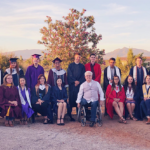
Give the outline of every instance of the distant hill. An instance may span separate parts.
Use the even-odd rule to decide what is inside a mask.
[[[24,60],[25,59],[31,58],[29,57],[33,54],[41,54],[42,56],[42,51],[44,50],[38,49],[28,49],[24,50],[20,50],[9,52],[6,53],[13,53],[18,57],[22,56]],[[116,58],[117,56],[122,57],[127,57],[127,55],[129,48],[125,47],[124,48],[118,49],[115,50],[108,53],[107,52],[105,56],[104,54],[104,60],[108,60],[111,56],[112,57]],[[150,51],[144,50],[142,49],[132,48],[134,55],[136,55],[140,53],[144,53],[144,57],[145,56],[149,57],[150,55]]]
[[[117,49],[108,53],[106,53],[105,57],[104,55],[104,60],[108,60],[111,56],[112,57],[116,58],[117,56],[122,57],[127,57],[127,55],[129,48],[125,47],[121,49]],[[144,53],[143,56],[145,56],[149,57],[150,55],[150,51],[144,50],[142,49],[132,48],[134,55],[136,55],[140,53]]]
[[[42,56],[42,51],[44,50],[36,49],[28,49],[24,50],[20,50],[8,52],[6,53],[13,53],[18,57],[22,56],[24,58],[22,59],[26,59],[30,58],[31,55],[36,54],[41,54]]]

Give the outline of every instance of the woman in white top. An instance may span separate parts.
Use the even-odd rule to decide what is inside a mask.
[[[135,107],[134,92],[135,94],[135,83],[133,77],[130,75],[128,75],[126,79],[124,84],[124,88],[126,95],[126,99],[125,101],[128,112],[128,113],[126,113],[128,117],[126,119],[130,120],[129,119],[136,121],[137,120],[133,115],[133,114]],[[129,115],[127,114],[129,113]]]

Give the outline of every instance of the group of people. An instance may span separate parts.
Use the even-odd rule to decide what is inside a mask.
[[[90,58],[90,62],[85,65],[81,64],[80,61],[81,57],[80,53],[76,53],[74,57],[74,62],[68,66],[67,72],[61,68],[61,64],[62,60],[58,57],[53,60],[54,68],[50,69],[48,76],[48,80],[46,80],[43,67],[39,65],[40,58],[39,60],[40,55],[36,54],[32,55],[32,60],[33,64],[27,68],[25,75],[22,69],[18,67],[17,58],[10,58],[10,68],[6,69],[4,73],[0,69],[0,116],[5,118],[5,126],[14,126],[13,121],[15,118],[20,120],[20,124],[28,124],[27,119],[32,118],[33,123],[37,113],[40,113],[44,118],[44,124],[53,123],[53,114],[57,114],[57,125],[64,125],[64,118],[66,111],[69,116],[71,121],[75,121],[71,114],[73,107],[76,107],[76,110],[83,105],[91,108],[90,127],[94,127],[96,116],[96,111],[99,102],[102,107],[106,99],[105,106],[105,114],[107,114],[112,118],[115,111],[118,114],[120,123],[127,123],[126,119],[138,120],[142,120],[146,116],[148,119],[147,124],[150,124],[150,93],[149,89],[150,85],[150,76],[146,68],[142,67],[142,60],[139,56],[136,61],[137,65],[131,68],[130,72],[125,81],[124,85],[121,85],[121,70],[115,66],[115,58],[110,58],[109,62],[109,66],[105,68],[104,72],[104,76],[103,91],[100,84],[101,82],[101,69],[100,65],[96,61],[96,55],[91,53]],[[68,101],[67,87],[69,87],[69,99]]]

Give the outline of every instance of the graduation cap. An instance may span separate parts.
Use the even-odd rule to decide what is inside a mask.
[[[10,62],[16,62],[18,58],[10,58]]]
[[[32,57],[34,58],[38,58],[38,60],[41,55],[37,54],[33,54]]]
[[[63,62],[62,61],[62,60],[57,57],[58,58],[56,58],[51,62],[55,63],[55,61]]]

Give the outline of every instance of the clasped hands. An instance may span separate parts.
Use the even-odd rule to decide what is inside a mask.
[[[77,86],[81,83],[79,81],[75,81],[75,86]]]
[[[114,98],[113,100],[117,102],[121,101],[120,100],[119,98]]]
[[[37,99],[39,100],[35,103],[41,105],[44,101],[40,99]]]

